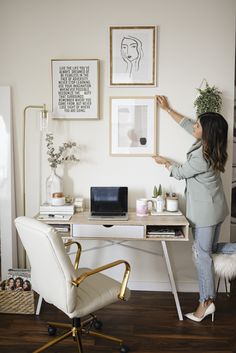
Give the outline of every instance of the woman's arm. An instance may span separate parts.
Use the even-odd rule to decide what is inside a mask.
[[[202,148],[201,150],[192,154],[191,158],[184,163],[183,164],[171,163],[170,161],[163,157],[158,155],[153,156],[153,158],[157,164],[161,164],[165,166],[170,172],[170,176],[171,176],[178,180],[187,179],[195,176],[199,174],[207,172],[209,170],[209,166],[202,156]]]
[[[193,135],[193,129],[194,123],[191,119],[187,118],[182,115],[178,113],[170,107],[167,98],[164,96],[156,96],[157,104],[171,116],[180,126],[190,134]]]
[[[180,123],[185,117],[177,112],[171,108],[170,107],[167,98],[164,96],[156,96],[156,99],[158,104],[163,110],[167,111],[168,114],[178,123]]]

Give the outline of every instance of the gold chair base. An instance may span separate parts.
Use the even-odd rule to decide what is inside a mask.
[[[93,315],[92,317],[87,319],[88,320],[83,321],[79,327],[76,327],[70,324],[54,322],[48,322],[47,324],[52,327],[57,328],[68,329],[68,331],[60,336],[54,339],[37,349],[33,351],[33,353],[37,353],[45,351],[45,350],[70,336],[72,336],[77,343],[78,352],[83,353],[83,349],[82,345],[81,336],[83,334],[87,334],[96,337],[98,337],[110,340],[116,342],[120,344],[120,347],[123,343],[123,341],[113,336],[108,335],[103,333],[92,330],[90,328],[86,329],[85,327],[90,324],[97,318]]]

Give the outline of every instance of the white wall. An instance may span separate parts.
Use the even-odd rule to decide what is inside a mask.
[[[184,210],[183,190],[185,184],[169,178],[166,170],[161,166],[155,165],[152,159],[147,157],[109,157],[109,96],[139,96],[163,94],[168,96],[172,107],[189,117],[195,117],[193,105],[197,89],[204,77],[223,91],[223,114],[229,122],[230,129],[229,142],[229,161],[227,170],[223,178],[228,201],[230,205],[230,188],[232,156],[233,104],[235,40],[235,0],[147,0],[143,1],[129,0],[110,1],[74,0],[0,0],[0,39],[1,47],[0,84],[12,86],[13,97],[16,155],[17,206],[18,214],[22,213],[22,132],[23,110],[26,105],[46,103],[51,108],[51,84],[50,59],[96,58],[101,60],[100,95],[101,118],[97,121],[54,121],[49,123],[58,143],[63,142],[69,138],[78,142],[81,146],[81,162],[65,170],[65,192],[81,195],[88,200],[90,185],[127,185],[129,189],[129,199],[130,207],[134,207],[136,197],[150,197],[154,184],[162,184],[164,188],[179,193],[182,199],[180,204]],[[157,51],[157,88],[110,88],[108,78],[108,28],[112,25],[154,25],[158,26]],[[133,266],[131,284],[134,288],[159,289],[168,288],[167,274],[161,258],[150,253],[118,246],[103,248],[102,254],[96,251],[87,252],[86,262],[96,264],[118,257],[127,258]],[[157,111],[157,152],[179,162],[184,162],[186,152],[193,140],[162,111]],[[191,241],[187,244],[170,244],[170,249],[175,267],[175,273],[180,289],[195,289],[196,276],[191,257]],[[31,133],[30,168],[28,176],[28,213],[37,211],[39,199],[37,193],[39,181],[33,170],[39,165],[38,149],[38,138],[33,138],[35,128],[31,127]],[[136,243],[130,245],[153,252],[161,253],[158,244]],[[42,183],[44,187],[49,170],[44,154]],[[225,240],[229,240],[229,217],[225,222],[222,235]],[[34,114],[30,113],[29,120],[34,118]],[[87,248],[93,245],[85,244]]]

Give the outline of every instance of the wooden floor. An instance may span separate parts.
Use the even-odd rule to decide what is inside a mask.
[[[149,292],[133,291],[131,299],[127,302],[120,302],[100,311],[97,315],[103,322],[103,331],[107,333],[124,339],[131,352],[150,353],[182,353],[187,352],[192,353],[196,352],[207,353],[227,353],[236,352],[236,293],[232,293],[231,297],[219,293],[216,303],[217,310],[214,324],[209,316],[199,324],[186,319],[179,321],[177,315],[172,294],[165,292]],[[66,316],[51,305],[44,303],[40,316],[30,315],[14,315],[0,314],[0,353],[27,353],[32,351],[49,340],[46,323],[48,320],[68,322]],[[84,344],[84,353],[108,353],[119,352],[119,348],[116,343],[101,339],[85,336],[83,340]],[[178,293],[183,313],[191,311],[197,301],[197,293]],[[69,338],[46,351],[51,352],[58,353],[77,352],[75,343]]]

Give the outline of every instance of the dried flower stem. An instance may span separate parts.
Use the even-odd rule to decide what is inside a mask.
[[[75,154],[70,152],[77,147],[78,149],[76,142],[67,142],[62,144],[64,145],[59,146],[58,151],[58,152],[55,151],[54,144],[54,137],[52,133],[48,133],[50,134],[46,134],[47,150],[48,160],[51,167],[55,168],[60,164],[71,161],[74,162],[78,162],[79,160]]]

